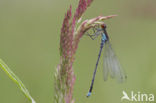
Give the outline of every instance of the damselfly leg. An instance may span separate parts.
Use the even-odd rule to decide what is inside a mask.
[[[94,27],[92,29],[93,33],[91,34],[87,32],[87,35],[93,40],[97,38],[103,31],[100,27],[99,29],[99,26]]]

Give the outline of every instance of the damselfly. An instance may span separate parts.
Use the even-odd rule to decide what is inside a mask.
[[[100,49],[98,57],[95,68],[93,75],[93,76],[90,88],[88,93],[87,96],[88,97],[90,96],[92,91],[94,82],[97,69],[97,68],[99,61],[102,51],[102,50],[104,46],[104,56],[103,54],[104,58],[103,64],[104,80],[106,81],[109,75],[113,78],[117,78],[120,82],[124,81],[126,78],[126,74],[125,76],[123,71],[124,70],[122,70],[118,60],[117,61],[116,55],[115,55],[110,43],[109,37],[106,30],[106,26],[107,25],[103,24],[102,23],[101,28],[96,28],[96,32],[94,27],[93,31],[94,29],[94,34],[90,35],[91,34],[87,34],[91,37],[91,39],[95,40],[93,39],[97,38],[100,34],[101,36],[101,42]]]

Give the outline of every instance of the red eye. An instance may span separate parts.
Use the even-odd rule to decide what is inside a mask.
[[[102,23],[101,28],[105,29],[103,28],[106,28],[106,26],[107,25],[103,24]]]

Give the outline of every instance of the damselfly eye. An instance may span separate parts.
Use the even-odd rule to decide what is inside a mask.
[[[101,28],[105,29],[106,28],[106,24],[102,24],[101,27]]]

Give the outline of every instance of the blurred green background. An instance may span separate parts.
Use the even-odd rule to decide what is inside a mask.
[[[109,15],[116,14],[119,16],[105,21],[108,27],[107,31],[112,39],[112,45],[123,67],[127,74],[128,78],[126,82],[122,84],[118,83],[114,80],[110,79],[106,82],[103,81],[102,70],[102,58],[101,58],[99,67],[97,72],[96,79],[92,96],[89,98],[85,98],[89,88],[100,45],[100,38],[93,41],[85,35],[81,40],[76,55],[76,59],[73,65],[76,77],[76,81],[74,89],[74,96],[76,103],[121,103],[122,91],[125,90],[130,95],[130,91],[145,93],[149,93],[156,94],[156,45],[156,1],[154,0],[95,0],[87,10],[83,17],[83,20],[95,17],[101,15]],[[78,0],[0,0],[0,58],[4,60],[13,71],[17,74],[26,86],[37,103],[53,103],[54,87],[54,72],[59,62],[59,42],[60,30],[65,12],[71,3],[74,11],[78,4]],[[8,78],[4,72],[0,68],[0,103],[30,103],[21,92],[17,86]],[[132,103],[125,100],[123,103]]]

